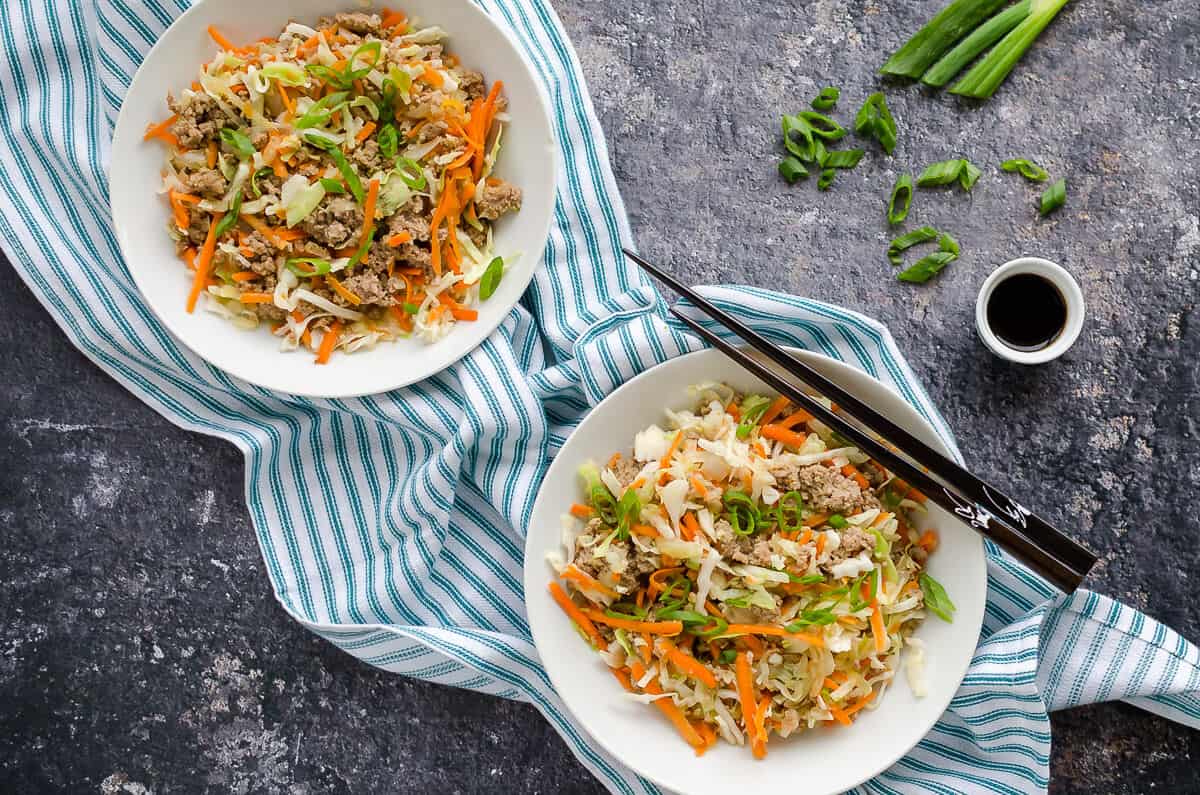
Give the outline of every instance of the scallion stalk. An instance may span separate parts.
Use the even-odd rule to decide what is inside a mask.
[[[1029,15],[997,44],[951,89],[951,93],[978,99],[988,99],[1009,74],[1016,63],[1069,0],[1033,0]]]
[[[1065,204],[1066,196],[1066,181],[1064,177],[1055,182],[1043,192],[1040,202],[1040,213],[1043,217],[1048,215],[1059,209]]]
[[[1033,0],[1021,0],[1023,1],[1000,12],[976,29],[939,60],[922,75],[921,82],[931,86],[940,87],[952,80],[957,74],[983,52],[1006,35],[1029,15]]]
[[[898,179],[894,187],[889,201],[887,213],[889,224],[896,225],[904,221],[909,211],[913,195],[913,182],[910,174],[904,173]]]
[[[1006,4],[1008,0],[954,0],[894,53],[880,70],[884,74],[919,79],[936,62],[961,39],[976,28]]]

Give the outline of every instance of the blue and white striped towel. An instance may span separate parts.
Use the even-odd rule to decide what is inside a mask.
[[[368,663],[409,676],[531,702],[550,720],[582,762],[613,792],[657,792],[599,749],[567,715],[539,663],[522,609],[522,527],[544,467],[588,408],[635,373],[697,345],[664,321],[662,301],[618,253],[631,235],[572,46],[546,0],[482,0],[487,11],[513,30],[543,79],[555,111],[563,164],[555,222],[541,268],[524,301],[482,347],[436,378],[390,394],[339,402],[285,398],[231,379],[181,348],[154,320],[123,267],[109,222],[107,184],[109,140],[121,100],[138,63],[187,0],[12,0],[0,4],[0,164],[0,240],[18,272],[76,345],[142,400],[179,426],[228,439],[245,453],[247,501],[272,585],[284,609],[313,631]],[[911,754],[861,789],[873,792],[1041,791],[1047,787],[1050,740],[1047,710],[1117,698],[1200,728],[1200,649],[1141,613],[1097,594],[1080,592],[1067,599],[990,547],[990,596],[981,643],[965,682],[945,717]],[[950,433],[883,327],[867,318],[823,304],[752,289],[713,288],[707,294],[777,340],[825,353],[858,366],[900,392],[950,441]]]

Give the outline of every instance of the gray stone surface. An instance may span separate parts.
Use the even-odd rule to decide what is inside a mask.
[[[1054,520],[1075,529],[1103,558],[1089,583],[1200,639],[1200,611],[1189,579],[1200,560],[1200,521],[1193,500],[1200,483],[1197,281],[1200,267],[1200,23],[1193,0],[1078,2],[1069,5],[994,100],[978,107],[904,85],[888,89],[901,139],[894,159],[873,150],[826,194],[805,183],[788,188],[775,176],[780,112],[799,110],[823,84],[842,86],[844,122],[876,83],[872,70],[939,2],[681,3],[563,0],[557,5],[589,77],[637,238],[647,254],[696,282],[747,282],[842,304],[887,321],[980,473],[1017,487]],[[71,348],[6,265],[0,269],[0,461],[0,733],[0,789],[23,792],[107,790],[282,792],[586,792],[598,789],[531,707],[400,679],[363,666],[299,629],[273,602],[242,501],[240,458],[232,447],[175,429],[122,390]],[[1200,791],[1195,771],[1200,735],[1128,707],[1107,705],[1054,715],[1054,792]],[[973,294],[992,266],[1026,253],[1061,261],[1083,283],[1091,313],[1082,340],[1064,360],[1039,369],[1020,369],[989,358],[971,332]],[[959,237],[964,255],[935,282],[920,289],[896,283],[884,256],[883,200],[897,173],[959,154],[985,168],[973,193],[920,191],[909,223],[941,226]],[[1067,206],[1049,221],[1036,218],[1036,189],[995,166],[1013,155],[1034,158],[1070,183]]]

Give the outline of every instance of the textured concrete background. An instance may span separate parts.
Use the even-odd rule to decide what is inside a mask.
[[[1188,579],[1200,560],[1200,526],[1193,500],[1200,482],[1197,289],[1200,285],[1200,24],[1193,0],[1077,0],[1065,10],[994,100],[977,108],[909,86],[888,89],[901,137],[894,159],[870,153],[827,194],[806,183],[788,187],[775,176],[779,114],[799,110],[823,84],[842,86],[844,122],[876,84],[873,69],[941,0],[738,4],[562,0],[557,4],[590,81],[638,242],[651,257],[698,282],[749,282],[839,303],[887,321],[959,437],[968,460],[981,474],[1013,485],[1058,523],[1075,528],[1103,558],[1089,583],[1200,639],[1200,612]],[[323,644],[289,621],[272,599],[241,497],[241,459],[232,447],[170,427],[71,349],[7,266],[0,269],[0,369],[0,527],[0,789],[13,791],[462,792],[589,792],[597,789],[531,707],[382,675]],[[1053,790],[1060,792],[1196,792],[1200,735],[1128,707],[1108,705],[1054,715]],[[992,266],[1023,253],[1059,260],[1082,281],[1090,315],[1080,344],[1061,362],[1038,369],[1018,369],[988,357],[972,334],[973,294]],[[910,219],[954,232],[964,253],[935,283],[917,288],[896,283],[883,253],[888,237],[881,206],[897,173],[960,154],[985,168],[974,192],[919,192]],[[999,160],[1030,156],[1070,182],[1067,208],[1044,222],[1035,213],[1036,188],[995,169]]]

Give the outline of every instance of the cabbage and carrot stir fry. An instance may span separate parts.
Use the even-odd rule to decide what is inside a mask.
[[[279,35],[238,47],[210,27],[220,52],[200,69],[197,81],[168,102],[173,115],[145,132],[168,146],[162,186],[172,212],[169,231],[192,277],[186,308],[193,312],[202,294],[207,308],[248,329],[268,322],[286,350],[305,347],[323,364],[336,349],[349,353],[385,340],[413,336],[433,343],[459,322],[477,319],[476,304],[494,294],[507,263],[493,251],[493,223],[521,206],[521,190],[492,174],[500,149],[507,104],[500,80],[490,84],[443,49],[446,33],[438,27],[416,27],[400,12],[378,14],[342,13],[313,27],[293,22]]]
[[[724,384],[693,387],[698,399],[695,411],[667,412],[668,429],[652,426],[635,435],[631,454],[615,454],[602,469],[589,462],[581,470],[586,497],[564,517],[565,554],[550,554],[559,580],[549,586],[553,597],[600,655],[625,690],[662,711],[699,755],[721,738],[764,757],[770,735],[786,736],[821,725],[850,725],[863,710],[873,709],[897,673],[901,649],[907,648],[908,678],[915,693],[923,695],[923,650],[911,634],[929,610],[949,621],[954,607],[941,585],[923,571],[938,542],[936,532],[916,529],[925,498],[787,399],[738,394]]]

